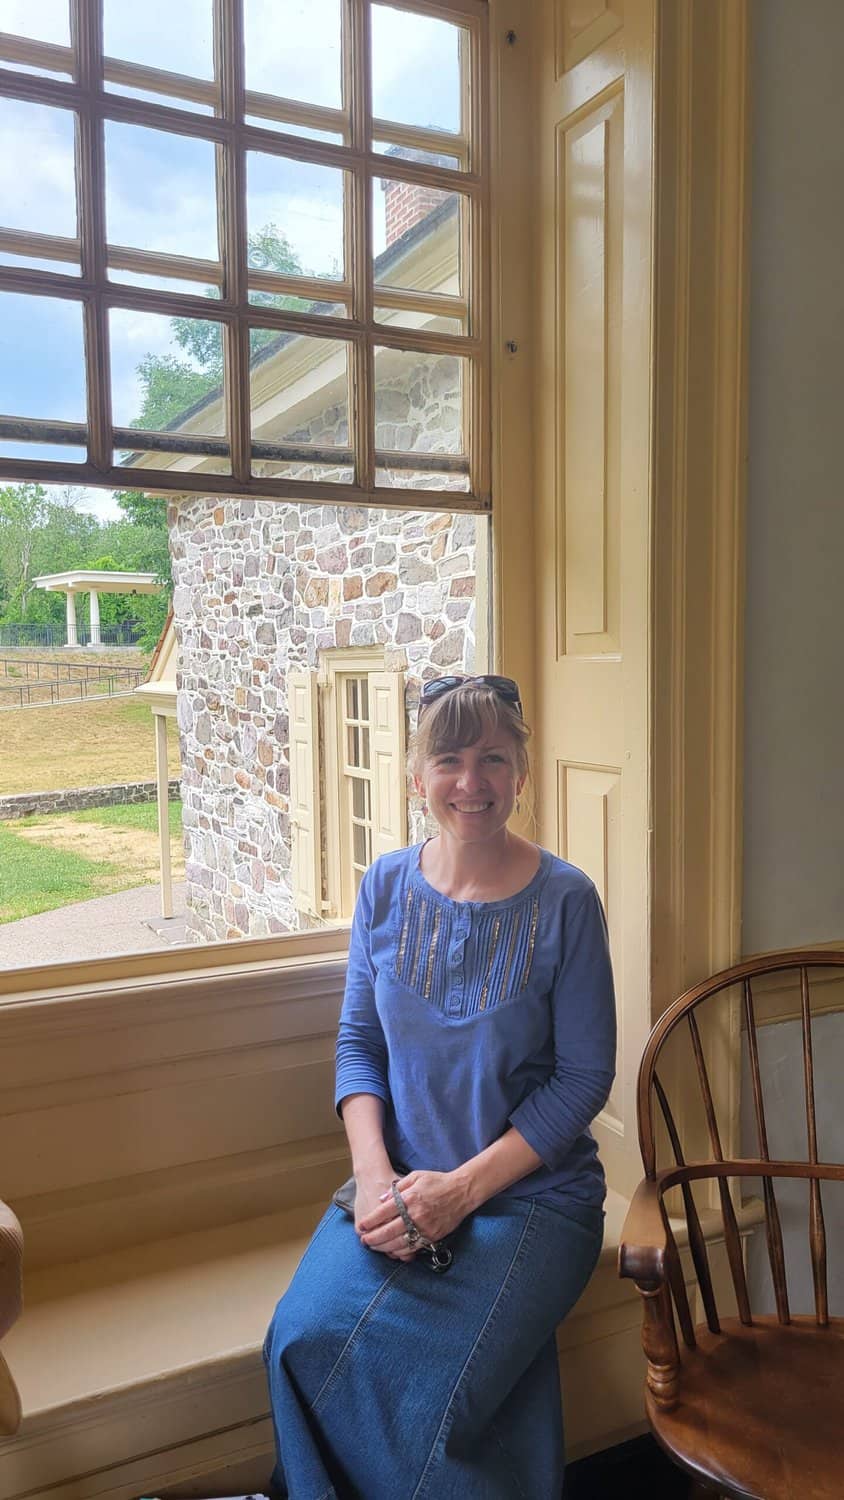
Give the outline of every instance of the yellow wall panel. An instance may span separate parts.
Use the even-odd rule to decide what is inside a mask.
[[[560,0],[557,15],[557,72],[558,76],[584,59],[623,26],[624,12],[623,0]]]

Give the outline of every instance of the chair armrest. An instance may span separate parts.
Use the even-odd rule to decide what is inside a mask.
[[[673,1411],[679,1399],[680,1361],[671,1308],[671,1297],[667,1275],[668,1239],[661,1206],[660,1187],[656,1181],[644,1179],[635,1192],[626,1217],[619,1246],[619,1276],[633,1279],[642,1298],[643,1319],[642,1343],[647,1362],[647,1387],[656,1406],[663,1411]]]
[[[638,1284],[654,1285],[666,1281],[667,1235],[662,1213],[659,1184],[649,1179],[644,1179],[639,1185],[630,1203],[623,1227],[618,1252],[619,1277],[632,1279]]]
[[[9,1206],[0,1200],[0,1339],[6,1334],[20,1316],[23,1304],[22,1279],[23,1233],[17,1217]]]
[[[0,1200],[0,1340],[8,1332],[20,1315],[23,1306],[22,1281],[23,1234],[17,1217],[7,1205]],[[19,1429],[21,1418],[21,1407],[19,1393],[5,1360],[0,1351],[0,1437],[13,1436]]]

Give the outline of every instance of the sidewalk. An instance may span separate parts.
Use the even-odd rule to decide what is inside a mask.
[[[180,883],[173,886],[174,917],[165,920],[160,913],[160,892],[157,884],[138,887],[49,911],[0,926],[0,969],[158,950],[185,944],[185,885]]]

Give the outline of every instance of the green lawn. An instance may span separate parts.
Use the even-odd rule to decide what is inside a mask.
[[[74,821],[100,824],[104,826],[119,826],[141,829],[157,833],[158,827],[157,803],[153,802],[131,805],[118,805],[85,811],[72,815]],[[174,800],[169,803],[169,826],[171,838],[180,836],[182,825],[182,805],[180,800]]]
[[[158,842],[151,837],[157,834],[157,805],[153,803],[93,809],[71,814],[40,815],[14,822],[0,822],[0,924],[156,880]],[[117,858],[94,858],[68,847],[74,828],[83,824],[103,829],[104,841],[108,830],[117,830],[117,840],[124,839]],[[172,801],[169,808],[171,838],[178,840],[181,830],[181,801]],[[26,837],[28,829],[49,837],[54,828],[57,843]]]
[[[109,874],[117,872],[115,867],[105,862],[98,863],[67,850],[33,845],[22,839],[9,824],[1,823],[0,828],[0,924],[106,893]]]

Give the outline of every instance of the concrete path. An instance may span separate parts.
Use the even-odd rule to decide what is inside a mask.
[[[185,943],[185,885],[181,883],[173,886],[174,918],[164,919],[160,913],[160,892],[157,885],[144,886],[70,905],[0,926],[0,969],[157,950]]]

